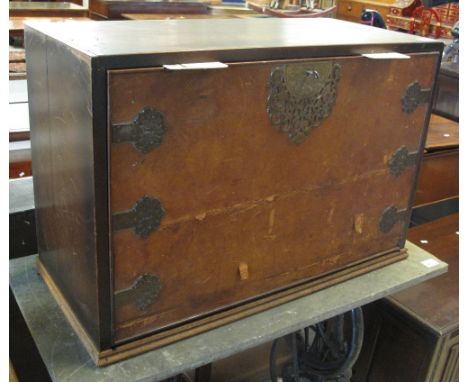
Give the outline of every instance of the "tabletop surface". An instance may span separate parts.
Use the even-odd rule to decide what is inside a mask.
[[[121,382],[137,381],[154,382],[217,360],[277,338],[386,296],[441,274],[447,271],[447,264],[411,243],[407,242],[409,258],[271,309],[215,329],[106,367],[97,368],[73,331],[36,270],[36,255],[10,260],[10,286],[53,381],[77,382],[82,381]]]
[[[33,176],[9,180],[9,215],[30,210],[34,210],[35,207],[34,202],[33,177]]]
[[[10,80],[9,83],[9,102],[10,104],[17,103],[24,103],[28,102],[27,84],[27,80]],[[10,119],[14,116],[12,115],[11,115]],[[29,120],[29,115],[27,115],[27,116]],[[29,126],[29,121],[28,124]]]

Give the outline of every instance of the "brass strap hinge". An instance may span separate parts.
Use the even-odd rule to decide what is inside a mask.
[[[112,125],[112,143],[132,143],[136,149],[142,153],[147,153],[162,143],[164,135],[167,129],[162,112],[150,107],[147,107],[142,109],[134,119],[134,120],[128,123]]]
[[[133,304],[138,310],[146,312],[156,302],[162,287],[158,276],[150,274],[141,274],[129,288],[124,289],[114,292],[114,306],[117,310],[123,307],[123,306]]]
[[[112,226],[113,230],[119,230],[133,228],[136,234],[142,238],[146,237],[153,231],[159,228],[161,220],[165,214],[165,211],[162,206],[160,201],[158,199],[147,196],[142,196],[130,210],[115,213],[112,217]]]
[[[411,113],[416,110],[419,105],[425,103],[429,103],[431,96],[431,88],[423,89],[418,81],[414,81],[406,89],[405,93],[401,99],[402,110],[407,113]]]
[[[394,176],[399,176],[404,172],[407,167],[413,166],[417,163],[418,151],[413,152],[409,152],[406,146],[401,146],[392,156],[388,162],[389,172]]]
[[[407,216],[407,209],[399,209],[393,205],[386,208],[385,209],[382,214],[379,223],[379,227],[381,232],[386,233],[390,232],[394,225],[398,223],[404,222]]]

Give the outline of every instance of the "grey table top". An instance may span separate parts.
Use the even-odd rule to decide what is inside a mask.
[[[8,112],[10,117],[8,123],[9,132],[13,132],[28,131],[30,130],[29,117],[29,104],[26,102],[18,102],[16,103],[9,103],[8,108]]]
[[[9,180],[9,214],[12,214],[29,210],[33,210],[35,205],[34,202],[33,177],[33,176]]]
[[[409,255],[407,259],[263,312],[207,332],[106,367],[99,368],[95,366],[36,271],[36,255],[10,260],[10,285],[24,317],[53,381],[88,381],[116,381],[158,381],[261,344],[373,301],[436,276],[447,271],[447,265],[419,247],[407,242]]]
[[[27,84],[27,80],[10,80],[9,83],[9,102],[10,104],[19,103],[27,103],[28,101]]]

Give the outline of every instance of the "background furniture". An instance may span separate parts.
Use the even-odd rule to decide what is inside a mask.
[[[184,14],[208,14],[208,4],[221,3],[214,1],[204,1],[188,0],[168,1],[152,0],[154,1],[134,0],[90,0],[89,7],[90,17],[94,19],[114,20],[123,18],[122,14],[142,13],[171,14],[181,13]]]
[[[9,1],[9,17],[28,17],[32,16],[37,17],[88,17],[88,9],[76,4],[67,2],[56,2],[36,1],[32,2],[14,1]]]
[[[459,116],[459,62],[442,62],[437,83],[436,92],[433,108],[433,112],[450,119],[458,122]]]
[[[425,151],[421,165],[421,169],[417,187],[411,221],[413,225],[433,220],[451,213],[458,212],[459,164],[459,141],[458,137],[459,125],[458,123],[440,116],[432,114],[425,146]]]
[[[361,356],[355,366],[353,378],[353,382],[390,382],[399,381],[424,382],[428,381],[449,382],[458,381],[458,332],[459,326],[458,313],[459,295],[458,286],[459,278],[458,214],[454,214],[411,228],[407,237],[413,242],[430,251],[450,265],[448,273],[438,278],[425,282],[365,307],[366,328]]]
[[[384,19],[389,12],[390,11],[390,7],[394,4],[395,0],[337,0],[337,18],[339,19],[356,22],[360,22],[361,18],[361,14],[364,9],[370,9],[378,11],[382,15]]]

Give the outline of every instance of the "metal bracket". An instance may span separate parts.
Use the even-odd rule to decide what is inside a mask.
[[[165,133],[167,129],[162,112],[150,107],[145,107],[137,115],[132,122],[121,124],[116,124],[112,125],[112,143],[126,143],[131,142],[137,150],[145,154],[161,144]]]
[[[141,274],[132,285],[128,288],[117,291],[114,294],[114,304],[115,308],[119,309],[125,305],[133,304],[138,310],[146,312],[156,301],[159,295],[161,288],[159,277],[151,274]]]
[[[379,227],[381,232],[386,233],[390,232],[394,225],[397,223],[405,221],[407,214],[407,209],[402,209],[398,210],[398,208],[393,205],[386,208],[383,212],[379,222]]]
[[[279,131],[287,134],[290,141],[296,144],[302,143],[314,127],[318,127],[329,115],[335,103],[337,95],[337,85],[341,77],[341,65],[331,62],[317,62],[315,63],[287,64],[276,67],[272,70],[269,83],[270,93],[267,102],[267,110],[271,124]]]
[[[117,230],[133,228],[136,234],[143,238],[147,237],[151,232],[158,229],[162,218],[165,214],[165,211],[162,206],[160,200],[148,196],[144,196],[136,202],[132,209],[126,211],[113,214],[112,223],[113,230]]]
[[[423,89],[418,81],[414,81],[406,89],[405,93],[401,99],[402,110],[407,113],[411,113],[416,110],[417,107],[421,104],[429,102],[431,97],[431,88]]]
[[[394,176],[400,176],[404,171],[407,167],[414,166],[416,163],[418,152],[417,151],[413,152],[409,152],[406,146],[401,146],[392,156],[388,163],[390,173]]]

